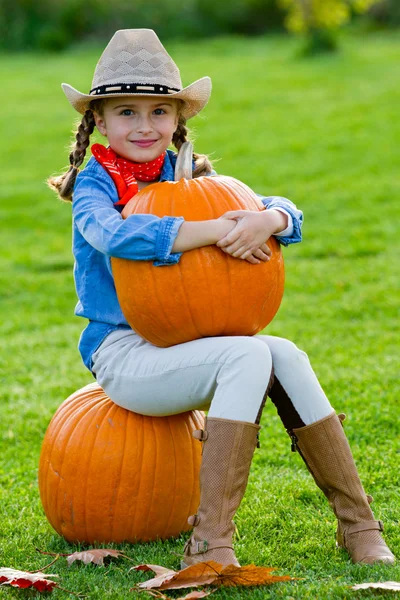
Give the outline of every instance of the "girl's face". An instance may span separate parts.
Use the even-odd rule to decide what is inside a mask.
[[[108,140],[110,146],[116,153],[122,157],[135,162],[147,162],[153,160],[162,154],[170,144],[178,123],[178,101],[168,98],[146,98],[120,97],[109,99],[105,102],[102,114],[94,112],[95,121],[98,129]]]

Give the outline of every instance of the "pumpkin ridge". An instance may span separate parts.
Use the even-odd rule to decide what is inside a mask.
[[[213,200],[218,207],[220,207],[222,202],[223,209],[219,210],[215,218],[219,218],[221,216],[226,212],[233,209],[233,208],[230,204],[232,194],[232,190],[225,180],[221,178],[217,181],[219,185],[215,187],[212,191]]]
[[[220,216],[229,210],[240,210],[243,208],[241,200],[237,198],[237,193],[235,196],[235,201],[240,205],[232,208],[231,201],[232,197],[234,194],[232,187],[226,177],[222,176],[218,180],[218,184],[213,191],[213,198],[216,205],[220,207],[222,203],[223,209],[219,211],[218,217]]]
[[[68,414],[68,416],[72,414],[72,419],[62,420],[61,418],[61,427],[58,432],[58,435],[68,435],[68,440],[64,447],[63,452],[59,452],[60,450],[55,443],[52,447],[52,452],[50,457],[50,461],[53,456],[53,450],[55,450],[55,457],[59,453],[59,460],[60,462],[57,470],[52,466],[53,471],[61,473],[63,469],[66,451],[74,431],[75,417],[75,412],[73,409],[73,405],[71,400],[71,409]],[[62,518],[63,512],[62,507],[64,506],[65,498],[65,493],[64,496],[64,500],[62,500],[59,490],[61,483],[61,478],[59,476],[55,496],[57,498],[56,513],[62,532],[65,526],[63,516]],[[85,403],[87,400],[86,393],[84,398],[80,404],[78,412],[86,414],[85,407]],[[53,488],[50,493],[50,486],[47,491],[52,495],[54,492]],[[60,502],[61,504],[61,510],[59,510]],[[62,411],[60,411],[60,415],[62,416]],[[90,397],[90,390],[88,394]],[[67,401],[71,398],[71,395]],[[59,411],[57,411],[56,416]]]
[[[190,304],[190,300],[186,293],[184,281],[184,276],[182,272],[181,263],[179,262],[176,266],[179,271],[179,281],[180,287],[183,292],[183,297],[185,298],[189,319],[192,325],[192,328],[200,338],[201,335],[196,326],[195,321]],[[176,215],[176,210],[174,205],[175,201],[176,187],[174,186],[173,190],[175,193],[171,193],[170,198],[170,206],[169,204],[170,214]],[[186,180],[181,180],[176,184],[180,187],[184,186],[187,183]],[[168,316],[163,306],[164,313],[167,317],[167,321],[170,323],[172,328],[174,329],[174,326],[169,322]],[[197,183],[196,180],[191,180],[191,185]],[[168,340],[162,340],[165,342],[168,344]]]
[[[200,252],[202,253],[198,253],[198,260],[200,268],[203,274],[203,278],[206,283],[206,288],[211,294],[211,298],[209,295],[209,302],[208,307],[210,310],[209,315],[210,313],[212,326],[213,328],[215,320],[214,309],[214,296],[212,292],[214,291],[214,286],[211,286],[209,279],[207,275],[207,270],[204,265],[205,252]]]
[[[231,293],[229,293],[228,296],[228,306],[227,304],[225,315],[226,313],[226,318],[224,328],[224,333],[230,322],[230,318],[232,309],[232,302]],[[229,260],[230,257],[226,257],[227,270],[228,278],[228,283],[229,289],[233,288],[232,287],[232,279],[231,268],[232,264],[233,264],[231,260]],[[234,260],[233,257],[231,257],[233,261]],[[240,259],[235,259],[238,260]]]
[[[84,526],[86,539],[89,539],[87,514],[86,507],[90,505],[91,498],[90,497],[90,490],[88,484],[88,474],[92,471],[91,464],[93,456],[93,452],[96,445],[97,439],[104,426],[104,424],[108,418],[111,411],[112,411],[113,406],[111,403],[107,410],[102,416],[101,422],[94,435],[91,443],[90,452],[88,452],[88,459],[86,462],[86,471],[80,478],[84,483],[82,496],[84,496],[83,509],[83,517],[82,521]],[[93,412],[98,413],[98,407],[94,406],[86,413],[85,417],[87,417]],[[103,541],[101,540],[91,540],[94,541]]]
[[[214,291],[214,286],[211,287],[209,283],[209,278],[207,274],[207,269],[204,265],[204,259],[206,255],[207,248],[200,248],[201,252],[197,253],[199,265],[203,273],[203,279],[207,282],[206,289],[211,291],[212,302],[210,302],[211,306],[209,305],[212,325],[213,328],[215,320],[216,322],[214,295],[212,292]],[[212,204],[210,200],[210,195],[206,193],[202,186],[198,185],[198,193],[204,201],[204,204],[207,204],[211,214],[211,219],[215,218],[215,211]]]
[[[168,415],[167,420],[168,428],[170,433],[174,454],[174,478],[172,486],[172,489],[176,492],[177,471],[177,455],[175,441],[173,433],[173,430],[171,426],[171,421]],[[166,533],[167,533],[170,525],[171,519],[175,512],[176,493],[174,493],[173,496],[173,502],[170,511],[169,515],[164,528],[163,537],[166,537]]]
[[[140,463],[139,476],[137,487],[137,496],[140,496],[141,490],[142,485],[143,487],[143,471],[145,467],[145,462],[143,459]],[[141,448],[143,449],[145,445],[145,439],[146,434],[144,430],[144,416],[140,414],[141,418],[141,429],[140,427],[141,435]],[[137,529],[135,521],[138,515],[138,503],[136,500],[135,505],[135,511],[132,520],[132,529],[137,531]],[[149,444],[147,439],[146,443]]]
[[[230,261],[228,256],[221,249],[216,246],[216,250],[221,253],[221,259],[226,268],[228,283],[228,290],[231,286],[231,281],[229,265]],[[219,206],[221,202],[225,202],[225,198],[226,192],[222,193],[219,187],[216,187],[213,191],[213,202]],[[228,294],[229,304],[228,303],[229,310],[225,311],[225,309],[222,314],[225,316],[225,321],[223,325],[221,323],[219,326],[220,335],[222,335],[226,329],[229,317],[229,314],[231,306],[231,296],[232,295]],[[224,208],[230,209],[231,207],[227,206]],[[226,209],[222,213],[226,212]],[[214,302],[213,307],[214,309]]]
[[[49,484],[48,474],[50,469],[55,473],[62,473],[63,454],[61,462],[61,467],[57,471],[53,466],[53,458],[56,454],[58,449],[55,441],[63,430],[66,423],[65,422],[62,417],[62,413],[61,404],[52,418],[48,427],[56,427],[50,440],[46,440],[46,445],[50,444],[49,454],[42,470],[40,469],[44,477],[44,479],[47,483],[44,490],[42,502],[45,507],[52,507],[51,498],[54,493],[54,497],[58,498],[58,491],[61,481],[61,477],[57,477],[57,486],[56,490]],[[53,525],[53,515],[49,514],[50,523]],[[58,521],[57,516],[58,512],[56,509],[54,520]],[[73,408],[71,407],[70,413],[73,412]],[[65,401],[66,404],[71,396]]]
[[[158,287],[155,282],[153,275],[149,279],[151,280],[153,292],[152,296],[157,299],[158,304],[158,308],[163,315],[164,318],[170,327],[171,331],[174,331],[175,327],[171,320],[162,300],[160,300]],[[173,203],[174,205],[174,196],[173,191],[176,186],[168,188],[171,192],[168,197],[169,205],[166,209],[166,214],[174,215],[175,213]],[[157,197],[154,192],[150,197],[151,202],[149,208],[149,213],[154,214],[158,212],[153,210],[153,205],[156,201]],[[157,335],[158,339],[162,342],[162,345],[168,345],[168,339],[164,339],[161,331],[159,331],[155,334],[153,330],[153,335]],[[174,266],[179,267],[180,276],[181,281],[181,277],[180,264]],[[153,267],[156,268],[163,268],[161,267]]]
[[[221,250],[220,250],[223,255],[224,261],[227,266],[228,282],[228,289],[232,290],[228,295],[229,302],[226,311],[224,310],[225,317],[226,316],[224,325],[221,329],[221,335],[232,335],[231,330],[232,310],[235,309],[235,303],[232,294],[233,284],[232,269],[242,268],[241,259],[227,255]],[[223,201],[228,196],[230,201],[232,195],[236,195],[230,180],[233,180],[236,186],[237,180],[225,176],[221,182],[220,181],[222,189],[218,186],[216,195],[219,202]],[[234,208],[240,210],[249,210],[242,198],[238,199],[236,196],[235,200],[238,202],[239,206],[233,208],[228,201],[227,210],[231,210]],[[239,180],[241,190],[243,185]],[[235,265],[235,261],[239,261],[239,264]]]
[[[187,307],[191,322],[192,328],[196,333],[198,337],[199,338],[203,337],[196,324],[195,321],[190,303],[190,300],[187,294],[184,283],[184,279],[180,265],[179,266],[180,275],[179,279],[180,285],[183,292],[183,295],[186,300],[187,304]],[[196,338],[191,338],[194,339]],[[187,341],[189,340],[184,340]]]
[[[154,422],[155,421],[151,421],[151,428],[153,436],[153,440],[152,441],[151,446],[155,448],[155,456],[153,464],[152,480],[156,480],[157,467],[159,455],[159,446],[157,442],[158,440],[157,432],[155,431]],[[152,491],[151,499],[148,503],[147,507],[146,522],[146,531],[148,530],[150,517],[152,511],[152,507],[154,502],[154,487]]]
[[[192,327],[198,336],[199,337],[203,337],[196,325],[190,302],[190,299],[187,294],[185,289],[184,278],[180,262],[177,265],[179,272],[179,280],[181,289],[183,292],[183,296],[186,301],[187,310],[190,320]],[[170,208],[172,210],[171,214],[175,214],[174,205],[173,207],[174,199],[174,194],[171,194],[171,203]],[[198,182],[194,179],[189,181],[191,185],[195,185],[201,190],[201,186],[197,186]],[[178,184],[182,184],[181,187],[187,183],[186,180],[181,180]]]
[[[151,281],[152,285],[152,291],[153,289],[152,298],[156,298],[160,312],[163,314],[165,320],[169,325],[172,331],[174,330],[173,324],[170,320],[168,313],[165,308],[164,304],[159,296],[159,292],[158,287],[155,282],[152,273],[147,281]],[[164,346],[168,341],[164,339],[161,331],[159,331],[155,334],[153,329],[152,334],[157,336],[161,341]],[[167,266],[163,267],[154,267],[155,269],[160,268],[170,268]]]
[[[116,477],[115,484],[116,495],[115,493],[115,501],[113,513],[113,521],[111,530],[113,538],[117,537],[114,534],[117,524],[116,514],[118,509],[118,491],[122,489],[120,485],[122,478],[122,473],[124,466],[124,459],[126,455],[125,449],[126,447],[126,440],[127,422],[128,414],[125,412],[123,412],[124,421],[122,427],[124,433],[121,446],[121,457],[119,472]],[[120,416],[119,406],[116,406],[117,410],[115,412],[116,416]],[[110,500],[111,507],[112,505],[112,497]]]
[[[151,214],[156,214],[154,211],[153,207],[155,200],[155,194],[152,194],[151,191],[148,191],[147,201],[148,203],[148,212]]]
[[[132,540],[135,524],[135,520],[137,509],[137,494],[139,489],[140,477],[141,465],[140,468],[136,471],[132,489],[133,493],[132,500],[130,504],[130,521],[128,527],[129,536],[129,540]],[[143,416],[138,414],[135,416],[140,417],[140,428],[137,422],[135,424],[135,428],[134,428],[136,440],[138,442],[140,433],[143,437]],[[138,457],[138,453],[139,443],[137,443],[135,447],[135,455],[132,455],[132,460],[136,463],[134,464],[139,464]],[[128,426],[133,428],[133,423],[128,420]]]

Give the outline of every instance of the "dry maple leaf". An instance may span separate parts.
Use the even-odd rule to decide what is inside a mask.
[[[388,582],[369,583],[357,584],[351,587],[351,589],[355,590],[368,589],[373,588],[387,590],[396,591],[400,591],[400,582],[386,581]]]
[[[0,585],[10,585],[19,588],[26,588],[33,587],[40,592],[51,591],[57,584],[56,582],[48,579],[48,577],[58,577],[58,575],[51,574],[47,574],[40,572],[33,573],[29,572],[21,571],[9,568],[0,568]]]
[[[288,576],[276,576],[271,574],[273,568],[257,567],[254,565],[250,565],[242,567],[237,567],[233,565],[224,566],[213,561],[197,563],[177,572],[155,565],[140,565],[132,569],[146,571],[151,570],[156,573],[156,577],[145,582],[138,584],[137,588],[146,590],[155,589],[163,590],[168,589],[174,589],[190,587],[197,587],[205,585],[224,586],[254,586],[270,584],[279,581],[287,581],[293,579]]]
[[[281,576],[273,575],[274,568],[260,567],[251,564],[251,565],[242,566],[238,567],[233,565],[229,565],[222,570],[213,585],[224,586],[249,586],[268,585],[280,581],[288,581],[294,579],[289,576]]]
[[[123,553],[117,550],[102,548],[104,549],[92,549],[85,551],[80,552],[76,552],[72,554],[66,555],[66,559],[69,567],[74,561],[81,561],[85,564],[93,563],[99,565],[104,566],[104,558],[109,557],[109,556],[113,558],[126,557]]]
[[[190,587],[197,587],[213,583],[219,573],[222,569],[222,565],[210,560],[208,563],[200,562],[194,565],[188,567],[180,571],[173,571],[157,565],[141,565],[132,568],[135,570],[153,570],[158,576],[145,582],[138,584],[138,589],[176,589]]]

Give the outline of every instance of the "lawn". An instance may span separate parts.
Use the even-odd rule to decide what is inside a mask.
[[[400,245],[397,220],[400,129],[399,113],[400,41],[397,31],[344,37],[339,54],[304,60],[296,57],[297,42],[278,37],[252,39],[228,38],[167,47],[180,66],[185,85],[206,74],[212,76],[214,88],[211,102],[202,116],[193,120],[197,151],[210,153],[219,172],[240,178],[259,193],[288,196],[305,211],[304,243],[285,249],[287,280],[283,305],[267,332],[291,339],[307,351],[318,376],[334,407],[347,414],[346,429],[366,490],[374,496],[375,515],[385,522],[386,540],[400,558],[399,413],[399,315]],[[34,551],[71,552],[77,548],[64,542],[47,523],[38,497],[37,468],[42,438],[56,407],[73,391],[92,381],[77,352],[77,341],[84,322],[73,315],[76,300],[72,276],[70,206],[57,201],[44,184],[45,178],[65,166],[74,113],[60,90],[62,80],[86,92],[101,48],[81,48],[62,55],[32,55],[0,56],[0,64],[6,84],[2,107],[1,242],[0,403],[0,565],[29,570],[39,569],[48,559]],[[278,567],[278,573],[292,575],[301,579],[262,589],[217,591],[214,598],[376,598],[384,595],[351,591],[348,586],[356,582],[400,580],[400,567],[353,566],[345,553],[334,548],[334,519],[326,501],[313,482],[298,455],[290,452],[290,443],[270,403],[263,414],[261,444],[254,461],[248,490],[236,519],[240,536],[235,545],[240,562]],[[104,568],[75,564],[69,569],[61,559],[50,571],[61,575],[64,588],[84,592],[92,599],[144,597],[128,590],[146,576],[127,572],[131,564],[124,560]],[[177,568],[184,538],[161,543],[117,546],[135,560]],[[2,588],[0,596],[37,598],[39,593]],[[65,592],[54,591],[55,599],[69,596]]]

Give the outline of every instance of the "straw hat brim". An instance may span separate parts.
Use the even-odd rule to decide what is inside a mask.
[[[128,94],[126,93],[113,93],[90,95],[92,94],[83,94],[68,84],[63,83],[62,88],[68,100],[75,110],[82,114],[88,109],[91,101],[96,99],[118,97],[137,97],[172,98],[182,100],[184,103],[182,111],[182,115],[185,119],[189,119],[199,113],[208,102],[211,92],[211,79],[206,76],[185,87],[181,91],[167,94],[137,93]]]

